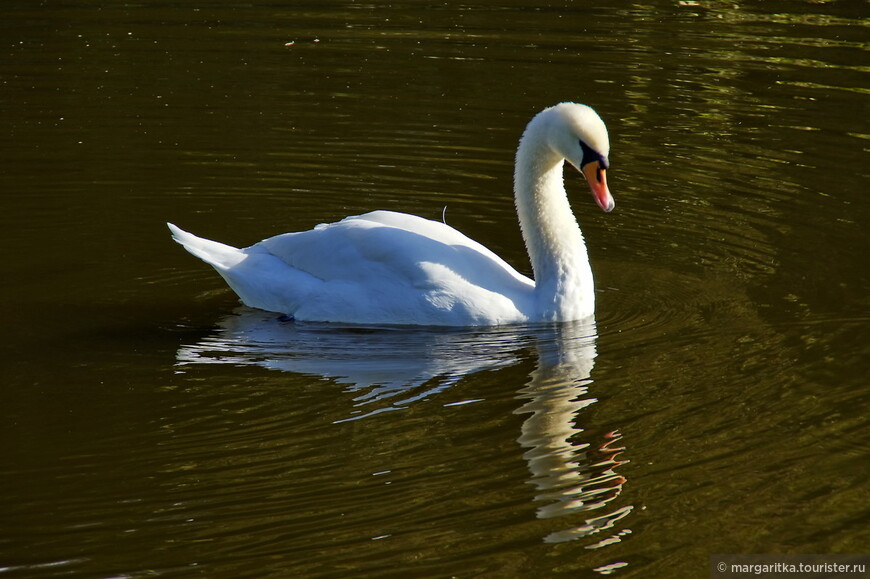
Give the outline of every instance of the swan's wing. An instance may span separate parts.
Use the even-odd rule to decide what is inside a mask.
[[[457,276],[469,284],[497,293],[528,291],[534,284],[490,250],[446,224],[411,215],[387,211],[375,211],[364,215],[349,217],[339,222],[320,225],[309,231],[281,235],[267,239],[251,247],[248,251],[267,251],[292,267],[324,281],[340,281],[362,284],[372,288],[396,286],[406,286],[421,289],[441,288]]]
[[[285,265],[286,269],[319,281],[316,288],[306,292],[304,299],[293,299],[299,307],[289,312],[299,319],[364,323],[392,323],[426,325],[470,325],[514,323],[527,320],[532,309],[534,284],[485,247],[445,224],[399,213],[379,211],[319,226],[309,231],[286,234],[267,239],[245,250],[251,255],[267,256]]]

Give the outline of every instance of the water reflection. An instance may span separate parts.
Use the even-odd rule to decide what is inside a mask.
[[[491,370],[516,364],[519,360],[516,352],[519,335],[514,331],[496,330],[484,332],[459,330],[419,329],[412,330],[383,326],[343,326],[291,322],[281,315],[240,307],[218,323],[219,331],[194,344],[182,346],[177,353],[178,364],[197,363],[252,364],[275,370],[319,376],[347,386],[349,391],[358,393],[350,420],[405,407],[411,403],[446,389],[463,377],[484,370]]]
[[[627,506],[608,512],[600,511],[619,495],[626,480],[614,470],[626,461],[619,458],[624,449],[621,445],[621,434],[615,430],[607,434],[604,441],[596,445],[581,439],[582,429],[575,421],[580,411],[598,402],[587,394],[595,356],[595,326],[590,324],[570,324],[553,329],[553,339],[537,341],[538,365],[529,382],[520,392],[520,397],[528,400],[516,413],[531,415],[524,421],[519,442],[529,449],[524,455],[533,476],[531,482],[539,492],[535,500],[546,503],[538,509],[538,518],[551,518],[578,513],[597,514],[578,526],[552,533],[544,539],[548,542],[562,542],[589,536],[614,527],[615,523],[630,513],[633,507]],[[596,548],[619,541],[625,530],[599,540],[586,548]]]
[[[242,307],[219,322],[217,332],[194,343],[182,346],[177,353],[178,365],[203,364],[255,365],[275,370],[314,375],[343,384],[354,394],[355,407],[350,416],[337,422],[356,420],[403,408],[445,390],[469,374],[512,366],[531,356],[538,361],[529,381],[518,390],[518,398],[525,401],[515,414],[526,415],[518,441],[526,450],[524,454],[540,506],[537,510],[537,518],[582,517],[582,522],[546,535],[542,540],[553,543],[575,540],[611,530],[586,548],[594,549],[618,542],[630,530],[614,530],[615,524],[633,510],[632,505],[615,508],[609,504],[620,495],[626,479],[615,471],[623,464],[620,432],[614,430],[592,441],[578,424],[579,413],[597,401],[588,395],[596,351],[596,328],[593,320],[552,326],[490,328],[485,330],[405,329],[390,327],[346,327],[292,322],[279,315]]]

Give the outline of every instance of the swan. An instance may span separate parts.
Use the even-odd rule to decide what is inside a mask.
[[[561,103],[538,113],[528,124],[520,140],[515,159],[514,192],[516,210],[533,271],[534,280],[523,275],[490,250],[446,224],[403,213],[381,210],[350,217],[306,231],[281,234],[242,249],[198,237],[168,223],[173,238],[189,252],[214,267],[247,306],[285,314],[296,320],[358,324],[442,326],[480,326],[580,320],[594,315],[594,285],[584,239],[569,204],[563,181],[563,165],[566,160],[583,174],[599,207],[609,213],[615,206],[606,182],[610,141],[604,123],[592,108],[578,103]]]

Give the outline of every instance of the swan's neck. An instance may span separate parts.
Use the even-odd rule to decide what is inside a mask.
[[[550,148],[544,140],[544,129],[532,123],[524,135],[517,152],[515,175],[515,201],[522,233],[530,256],[536,286],[535,291],[541,318],[556,321],[576,319],[590,315],[594,312],[594,289],[591,269],[583,236],[571,209],[564,186],[563,177],[564,158]]]

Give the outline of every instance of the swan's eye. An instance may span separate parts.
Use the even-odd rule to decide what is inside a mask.
[[[607,169],[609,165],[608,160],[599,153],[590,147],[580,139],[579,144],[583,153],[581,164],[581,167],[598,160],[600,169]]]

